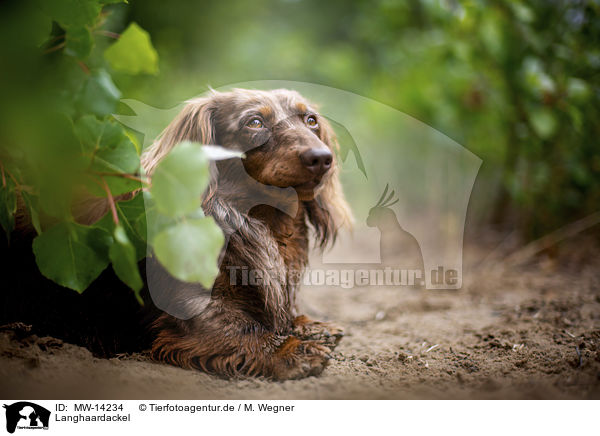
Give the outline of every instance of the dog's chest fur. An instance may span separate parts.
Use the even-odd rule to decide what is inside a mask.
[[[270,230],[273,238],[279,247],[279,253],[282,258],[284,263],[289,270],[298,269],[303,269],[306,264],[308,256],[308,228],[305,221],[305,210],[301,205],[295,217],[292,217],[274,208],[267,206],[259,206],[252,211],[251,215],[265,223]]]
[[[300,285],[301,278],[308,261],[309,242],[305,211],[302,204],[294,218],[268,206],[260,206],[253,209],[251,215],[265,224],[270,229],[270,236],[276,244],[280,260],[273,262],[282,266],[284,270],[278,272],[279,280],[284,297],[286,309],[291,317],[295,316],[296,293]]]

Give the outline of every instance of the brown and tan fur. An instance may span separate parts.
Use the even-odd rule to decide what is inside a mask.
[[[228,240],[208,305],[197,315],[186,321],[164,313],[152,324],[156,334],[152,347],[153,358],[187,368],[194,368],[224,376],[262,376],[279,380],[299,378],[318,374],[326,367],[331,351],[342,337],[342,329],[331,324],[313,321],[296,313],[297,286],[286,279],[289,273],[303,270],[307,264],[311,234],[320,248],[334,240],[337,231],[341,226],[350,224],[351,216],[341,190],[335,156],[338,146],[332,129],[314,107],[296,92],[287,90],[257,91],[237,89],[226,93],[213,92],[210,96],[189,101],[187,105],[142,157],[142,165],[150,177],[158,162],[177,144],[185,140],[217,145],[244,152],[243,171],[236,167],[236,159],[219,161],[214,165],[220,177],[214,177],[203,199],[203,208],[221,227]],[[300,160],[299,155],[310,148],[326,148],[332,151],[333,161],[326,173],[315,177]],[[231,284],[228,266],[243,266],[251,269],[278,273],[256,286]],[[276,207],[278,192],[290,187],[295,190],[295,216],[291,216]],[[253,206],[251,194],[256,184],[279,189],[272,190],[273,201],[262,205]],[[254,117],[261,121],[262,127],[257,129],[245,124]],[[317,121],[318,127],[308,125],[311,114]]]

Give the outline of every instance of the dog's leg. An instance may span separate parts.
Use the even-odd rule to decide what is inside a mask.
[[[152,347],[152,355],[155,360],[167,362],[184,368],[197,369],[223,376],[262,376],[276,380],[297,379],[321,373],[329,362],[331,349],[320,341],[300,338],[292,335],[280,335],[247,325],[240,324],[234,325],[230,324],[217,326],[213,318],[211,325],[200,326],[190,322],[176,321],[168,315],[162,315],[155,325],[158,331]]]
[[[319,343],[323,344],[332,349],[339,343],[344,334],[344,330],[343,328],[332,323],[315,321],[304,315],[302,315],[295,318],[293,322],[294,329],[293,334],[305,340],[313,340]]]
[[[277,349],[273,355],[268,357],[269,362],[268,366],[271,378],[278,380],[294,379],[298,379],[314,375],[319,375],[327,365],[330,358],[331,349],[315,341],[300,339],[294,336],[288,336],[282,344]]]

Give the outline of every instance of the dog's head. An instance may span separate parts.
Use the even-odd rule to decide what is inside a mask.
[[[269,91],[235,89],[229,92],[212,92],[209,96],[189,101],[187,105],[144,156],[143,165],[149,174],[156,165],[177,143],[187,140],[208,144],[216,144],[226,148],[244,152],[243,164],[247,174],[264,185],[295,189],[299,199],[307,205],[310,219],[325,243],[341,225],[350,224],[351,216],[339,185],[336,153],[339,149],[334,133],[327,120],[318,113],[316,107],[296,92],[282,89]]]

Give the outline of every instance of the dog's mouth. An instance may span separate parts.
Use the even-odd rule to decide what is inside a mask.
[[[298,191],[311,191],[318,187],[321,183],[322,179],[318,178],[319,179],[314,179],[295,186],[293,187]]]
[[[314,199],[318,192],[318,191],[322,185],[322,178],[317,178],[292,187],[297,191],[298,197],[301,201],[309,201]]]

